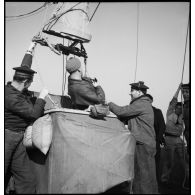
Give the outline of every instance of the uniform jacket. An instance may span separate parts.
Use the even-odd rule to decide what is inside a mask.
[[[25,92],[21,92],[19,91],[11,85],[11,81],[10,83],[9,81],[5,87],[5,129],[13,130],[14,131],[18,131],[25,130],[25,129],[29,124],[33,122],[38,118],[43,115],[44,112],[45,100],[39,98],[37,99],[36,100],[34,104],[32,103],[30,93],[29,95],[28,91]]]
[[[128,127],[129,129],[135,137],[137,142],[143,143],[155,148],[156,146],[154,126],[154,115],[152,107],[149,98],[143,95],[131,101],[129,105],[125,106],[118,106],[112,102],[108,104],[111,111],[119,117],[122,118],[127,118],[128,120]]]
[[[89,104],[90,105],[100,104],[105,102],[105,94],[101,86],[94,87],[92,83],[89,79],[76,80],[69,77],[68,82],[68,93],[71,97],[71,99],[73,103],[73,108],[78,109],[83,109],[81,110],[88,108]]]

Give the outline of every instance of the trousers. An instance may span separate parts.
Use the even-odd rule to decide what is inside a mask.
[[[135,150],[134,173],[133,188],[133,193],[136,194],[158,194],[158,187],[156,178],[156,174],[155,157],[156,149],[146,145],[147,144],[138,144],[137,142]]]
[[[15,192],[18,194],[34,194],[36,191],[35,182],[35,178],[32,171],[27,153],[22,141],[23,141],[23,136],[24,132],[23,131],[19,132],[15,132],[7,129],[5,129],[5,149],[4,147],[5,153],[4,165],[5,175],[5,190],[8,182],[11,174],[12,176],[13,174]]]
[[[172,184],[177,182],[177,181],[172,179],[172,176],[177,175],[178,175],[178,182],[179,182],[181,178],[182,172],[181,168],[177,170],[176,174],[175,172],[175,167],[179,162],[182,166],[184,170],[185,163],[184,160],[184,145],[180,137],[166,136],[165,139],[164,157],[162,169],[161,181],[164,182],[172,183]]]

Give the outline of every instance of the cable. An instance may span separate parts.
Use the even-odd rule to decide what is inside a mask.
[[[189,17],[188,21],[187,30],[186,36],[185,47],[184,55],[183,64],[182,74],[181,83],[183,80],[184,69],[185,63],[185,59],[186,53],[187,43],[188,33],[189,29],[188,31],[189,27],[190,14],[189,12]]]
[[[66,67],[64,63],[64,54],[63,57],[63,78],[62,89],[62,93],[63,97],[65,94],[66,82],[67,72]],[[68,57],[66,54],[66,65],[67,63]],[[70,44],[70,40],[68,40],[68,47]],[[64,44],[64,37],[63,39],[63,46]]]
[[[49,25],[48,26],[46,30],[48,30],[50,28],[51,30],[51,28],[57,21],[60,17],[70,11],[79,4],[82,2],[80,2],[78,3],[77,4],[73,6],[65,12],[62,13],[58,16],[54,18],[50,18],[50,21],[46,24],[45,24],[43,28],[44,30],[45,26]],[[53,21],[55,21],[53,25],[50,27],[50,26]]]
[[[139,38],[138,40],[139,36],[139,3],[137,3],[137,42],[136,55],[136,65],[135,69],[134,82],[136,81],[137,67],[137,66],[138,62],[137,64],[138,58],[138,42]]]
[[[184,69],[185,63],[186,51],[187,47],[188,33],[189,29],[190,13],[190,8],[189,11],[189,15],[187,27],[186,37],[185,44],[184,56],[183,63],[182,73],[181,82],[182,84],[183,80]],[[182,187],[185,189],[190,189],[185,187],[186,175],[186,171],[185,158],[186,160],[185,155],[185,149],[184,145],[185,147],[184,143],[185,145],[184,140],[184,131],[182,137],[183,142],[182,146],[183,148],[184,160],[183,158],[184,162],[184,169],[185,173],[183,182],[182,183]],[[182,104],[182,114],[184,117],[184,112],[183,103]],[[182,94],[182,90],[181,93],[181,102],[183,102]],[[185,129],[184,130],[185,132]]]
[[[97,10],[100,4],[100,2],[99,2],[94,12],[89,21],[91,22],[91,21]]]
[[[47,3],[44,3],[42,6],[28,13],[19,15],[17,16],[6,16],[6,18],[10,19],[10,18],[14,19],[27,16],[32,14],[40,10],[45,7]]]

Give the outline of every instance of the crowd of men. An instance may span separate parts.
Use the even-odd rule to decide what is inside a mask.
[[[123,123],[127,125],[129,130],[136,139],[136,144],[134,160],[134,177],[132,189],[134,194],[155,194],[159,193],[158,184],[161,182],[171,182],[171,172],[174,166],[174,155],[177,153],[182,162],[187,159],[189,164],[190,146],[190,130],[189,125],[190,121],[189,114],[190,105],[189,94],[190,87],[189,84],[180,84],[168,107],[166,118],[166,124],[161,110],[152,106],[153,98],[147,91],[150,88],[141,81],[135,83],[131,83],[131,101],[129,105],[123,106],[119,106],[112,102],[106,100],[104,91],[100,85],[94,80],[84,74],[84,70],[79,59],[75,57],[71,57],[67,62],[66,68],[69,73],[68,84],[68,92],[71,98],[73,109],[87,110],[92,105],[100,104],[108,106],[110,111],[114,113]],[[29,158],[22,142],[25,128],[44,114],[45,98],[48,94],[48,89],[42,89],[38,98],[34,99],[28,89],[33,81],[33,77],[36,72],[31,69],[32,60],[36,42],[32,42],[23,59],[21,66],[14,68],[15,72],[12,82],[8,82],[5,88],[5,190],[11,175],[13,176],[15,192],[21,194],[23,193],[30,194],[36,193],[36,184],[29,162]],[[162,172],[160,172],[161,151],[164,146],[167,156],[166,161],[163,165]],[[178,96],[180,90],[184,99],[184,103],[178,101]],[[184,140],[186,140],[187,148],[187,155],[185,152],[185,145]],[[186,166],[185,161],[182,166]],[[181,138],[184,134],[184,139]]]

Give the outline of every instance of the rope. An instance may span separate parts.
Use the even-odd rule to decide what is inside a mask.
[[[185,63],[186,52],[187,46],[188,35],[189,27],[190,15],[190,11],[189,10],[189,15],[187,27],[186,37],[185,44],[184,56],[183,63],[182,73],[181,82],[182,84],[183,80],[184,71]],[[190,189],[185,187],[186,176],[186,172],[185,159],[186,159],[185,156],[185,149],[184,145],[185,147],[184,138],[184,133],[183,131],[182,139],[183,143],[182,145],[183,149],[184,159],[183,158],[184,162],[184,167],[185,171],[184,169],[185,172],[184,179],[182,183],[182,187],[185,189]],[[182,116],[184,113],[183,103],[182,104]],[[182,90],[181,92],[181,102],[183,102],[183,101],[182,94]]]
[[[47,29],[46,30],[47,30],[50,28],[58,21],[59,18],[63,15],[72,10],[73,8],[76,7],[77,5],[80,4],[81,2],[78,3],[70,8],[71,8],[66,11],[67,11],[60,14],[60,15],[54,18],[51,18],[50,21],[47,24],[44,25],[43,30],[45,28],[45,26],[47,26],[48,25]],[[53,21],[55,21],[54,24],[50,27],[51,24]],[[55,20],[56,20],[56,21]]]
[[[62,94],[64,97],[65,93],[66,82],[67,78],[66,80],[67,74],[66,67],[64,63],[64,54],[63,57],[63,79],[62,90]],[[66,56],[66,63],[67,65],[68,56]],[[68,40],[68,47],[70,44],[70,40]],[[64,44],[64,37],[63,39],[63,46]]]
[[[182,74],[181,83],[183,80],[184,69],[185,63],[186,52],[187,44],[188,33],[189,29],[188,31],[189,27],[190,14],[189,12],[189,17],[188,21],[187,30],[186,36],[185,47],[184,55],[183,64]]]
[[[139,38],[138,40],[139,36],[139,3],[137,3],[137,42],[136,55],[136,65],[135,69],[134,82],[136,81],[137,68],[138,60],[138,42]]]
[[[64,59],[64,55],[62,55],[63,61],[63,77],[62,90],[62,94],[64,97],[65,84],[65,80],[64,82],[65,78],[64,76],[65,76],[64,72],[65,74],[65,70]],[[64,44],[64,37],[63,39],[63,46]]]
[[[28,13],[23,14],[16,16],[6,16],[7,19],[18,19],[22,17],[26,17],[30,15],[32,15],[36,13],[47,5],[47,3],[44,3],[42,6]]]
[[[46,20],[46,15],[48,10],[48,6],[47,6],[44,16],[42,24],[44,24]],[[41,28],[40,32],[40,36],[42,36],[42,29],[44,28]]]
[[[91,22],[91,21],[97,10],[100,4],[100,2],[99,2],[94,12],[89,21]]]

